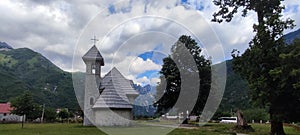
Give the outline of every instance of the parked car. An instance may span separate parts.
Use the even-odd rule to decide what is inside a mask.
[[[220,122],[221,123],[237,123],[237,117],[221,117],[219,118]]]

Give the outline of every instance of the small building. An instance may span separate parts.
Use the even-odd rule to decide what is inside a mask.
[[[127,126],[131,125],[131,121],[133,118],[133,112],[132,112],[134,100],[138,96],[138,92],[134,90],[132,81],[127,79],[121,74],[117,68],[113,68],[101,79],[101,66],[104,66],[104,60],[102,56],[98,50],[95,45],[82,57],[86,65],[86,79],[85,84],[84,107],[84,126],[90,126],[94,125],[99,126]]]
[[[10,106],[10,103],[0,103],[0,117],[6,116],[9,115],[12,109]]]
[[[0,122],[21,122],[22,120],[22,116],[20,116],[12,114],[11,113],[12,107],[11,109],[11,105],[8,101],[8,103],[0,103]]]

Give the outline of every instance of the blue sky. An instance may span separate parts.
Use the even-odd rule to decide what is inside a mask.
[[[150,52],[146,52],[144,53],[139,55],[138,57],[140,57],[144,60],[150,59],[155,63],[160,65],[164,64],[163,63],[162,59],[168,56],[159,52],[156,52],[155,50]]]
[[[290,12],[294,13],[298,13],[299,11],[299,5],[295,5],[297,4],[293,5],[288,5],[285,10],[284,12],[289,13]]]

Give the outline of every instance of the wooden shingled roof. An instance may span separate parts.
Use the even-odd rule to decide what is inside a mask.
[[[101,61],[101,66],[104,66],[104,62],[103,58],[101,54],[95,45],[93,47],[88,50],[88,52],[81,58],[85,61],[88,60],[92,60]]]
[[[126,108],[130,109],[133,107],[132,106],[129,102],[127,95],[138,95],[138,91],[137,93],[132,86],[131,81],[127,79],[114,67],[109,73],[104,76],[101,82],[101,87],[103,87],[105,88],[97,100],[93,107],[94,109],[97,108],[122,108],[126,109]]]
[[[122,75],[118,69],[114,67],[107,75],[107,76],[111,76],[113,80],[112,81],[117,84],[119,84],[120,90],[126,93],[126,95],[138,95],[138,92],[133,88],[132,83],[133,83],[132,81],[127,79]]]

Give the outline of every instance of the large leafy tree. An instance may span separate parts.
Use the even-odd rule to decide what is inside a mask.
[[[243,78],[246,78],[252,90],[252,98],[263,106],[269,108],[269,110],[271,121],[271,135],[279,135],[284,134],[283,125],[282,123],[284,119],[282,111],[283,112],[285,108],[282,103],[289,103],[286,99],[282,98],[282,95],[287,94],[291,94],[286,89],[281,87],[282,83],[281,79],[274,79],[273,73],[276,68],[281,66],[279,54],[280,55],[282,49],[285,45],[282,36],[285,29],[294,27],[293,20],[289,19],[285,20],[281,19],[282,15],[281,14],[284,8],[281,4],[282,0],[214,0],[215,5],[219,6],[220,10],[212,15],[214,16],[213,21],[218,22],[226,21],[230,23],[235,13],[237,13],[239,8],[242,8],[242,16],[246,16],[249,11],[254,11],[257,15],[257,20],[258,24],[253,24],[254,31],[256,35],[250,43],[249,48],[242,55],[236,54],[240,52],[235,50],[232,55],[234,59],[233,61],[234,69],[240,73]]]
[[[63,121],[68,119],[70,115],[70,114],[67,109],[63,109],[57,114],[58,116],[61,120],[63,123]]]
[[[278,95],[278,100],[276,103],[276,110],[280,111],[281,116],[285,121],[290,122],[295,122],[300,120],[300,105],[299,107],[300,101],[300,64],[299,66],[300,60],[300,39],[296,39],[294,43],[285,47],[281,50],[282,52],[279,56],[279,62],[282,64],[278,67],[277,67],[270,71],[270,75],[272,76],[275,81],[279,82],[280,86],[282,90],[280,95]]]
[[[18,96],[15,98],[11,100],[11,105],[13,108],[12,113],[15,114],[22,116],[23,116],[22,123],[22,129],[24,125],[24,122],[25,116],[32,116],[34,112],[35,105],[34,103],[32,94],[28,91],[27,91],[22,94],[23,95]]]
[[[44,117],[47,122],[52,122],[56,119],[57,115],[56,110],[53,108],[46,108],[45,111]]]
[[[185,112],[189,108],[193,108],[190,110],[191,114],[198,115],[202,112],[210,90],[211,78],[211,62],[204,57],[201,53],[202,49],[198,46],[196,41],[189,36],[183,35],[179,39],[171,48],[171,55],[163,59],[163,64],[162,68],[160,72],[161,76],[161,82],[157,88],[158,92],[158,96],[162,97],[156,102],[157,108],[158,106],[157,113],[162,114],[167,112],[177,104],[176,110],[180,112]],[[183,100],[178,101],[180,95],[184,95],[181,97],[188,97]],[[189,98],[195,93],[199,94],[195,96],[195,99]],[[192,104],[195,100],[195,104]]]

